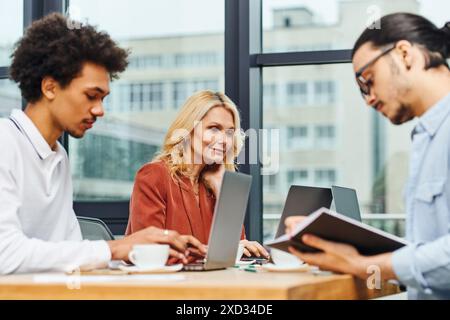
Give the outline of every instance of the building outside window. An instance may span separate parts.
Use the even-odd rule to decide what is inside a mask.
[[[314,84],[314,100],[315,104],[320,105],[329,105],[335,103],[336,99],[336,89],[335,82],[333,81],[316,81]]]
[[[297,127],[289,127],[287,128],[288,132],[287,137],[288,137],[287,142],[288,140],[288,148],[299,149],[305,149],[310,148],[312,147],[311,140],[309,136],[309,130],[308,126],[299,126]]]
[[[306,82],[294,82],[292,83],[288,83],[287,86],[287,102],[288,106],[295,107],[299,107],[306,106],[308,103],[308,83]]]
[[[298,169],[294,170],[289,170],[287,173],[287,180],[289,185],[306,185],[310,184],[310,180],[309,173],[307,169]]]
[[[335,126],[333,125],[319,125],[315,126],[315,134],[314,141],[315,141],[314,145],[318,148],[323,148],[328,149],[337,147],[336,146],[336,133]]]
[[[4,0],[0,0],[0,20],[4,26],[9,26],[6,28],[0,28],[0,69],[3,69],[0,73],[0,117],[8,117],[13,109],[22,107],[22,102],[20,92],[17,85],[8,79],[8,74],[7,67],[9,67],[11,60],[11,54],[13,50],[14,43],[19,39],[23,32],[23,0],[12,1]]]
[[[265,108],[275,108],[279,105],[279,101],[277,99],[277,84],[264,84],[263,91],[264,98],[263,99]]]
[[[316,186],[321,187],[329,187],[335,184],[336,184],[337,179],[336,178],[337,174],[335,169],[318,169],[314,170],[314,182]]]

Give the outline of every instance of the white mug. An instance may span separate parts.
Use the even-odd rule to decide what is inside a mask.
[[[277,266],[292,267],[297,267],[301,266],[304,262],[299,259],[295,256],[287,252],[280,250],[272,248],[270,253],[272,259]]]
[[[134,245],[132,251],[130,251],[128,257],[131,262],[139,268],[157,268],[165,266],[169,256],[169,245],[161,244],[147,244],[143,245]]]

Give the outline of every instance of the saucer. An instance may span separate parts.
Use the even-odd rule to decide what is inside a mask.
[[[170,273],[177,272],[183,269],[183,264],[178,264],[174,265],[161,267],[141,268],[138,267],[133,265],[134,266],[128,266],[120,265],[118,268],[123,271],[130,273],[141,273],[139,274],[148,273]]]
[[[292,266],[288,265],[284,266],[276,265],[272,263],[261,265],[262,269],[272,272],[305,272],[310,270],[310,266],[308,264],[304,264],[299,266]]]

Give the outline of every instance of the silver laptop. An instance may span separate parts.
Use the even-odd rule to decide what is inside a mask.
[[[244,174],[226,171],[223,178],[220,194],[216,202],[211,230],[209,237],[207,254],[205,259],[194,263],[185,265],[183,270],[190,271],[198,271],[223,269],[234,266],[235,262],[245,216],[249,196],[252,177]]]

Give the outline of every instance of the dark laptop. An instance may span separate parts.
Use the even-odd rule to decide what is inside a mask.
[[[185,265],[183,270],[190,271],[199,271],[223,269],[234,266],[235,262],[245,216],[252,178],[251,176],[239,173],[226,171],[223,178],[219,196],[216,202],[212,225],[209,237],[207,254],[205,259],[194,263]]]
[[[284,234],[285,232],[285,219],[291,216],[305,215],[305,216],[323,207],[330,208],[333,199],[331,190],[330,188],[326,188],[292,185],[289,190],[285,203],[276,234],[276,238]]]

